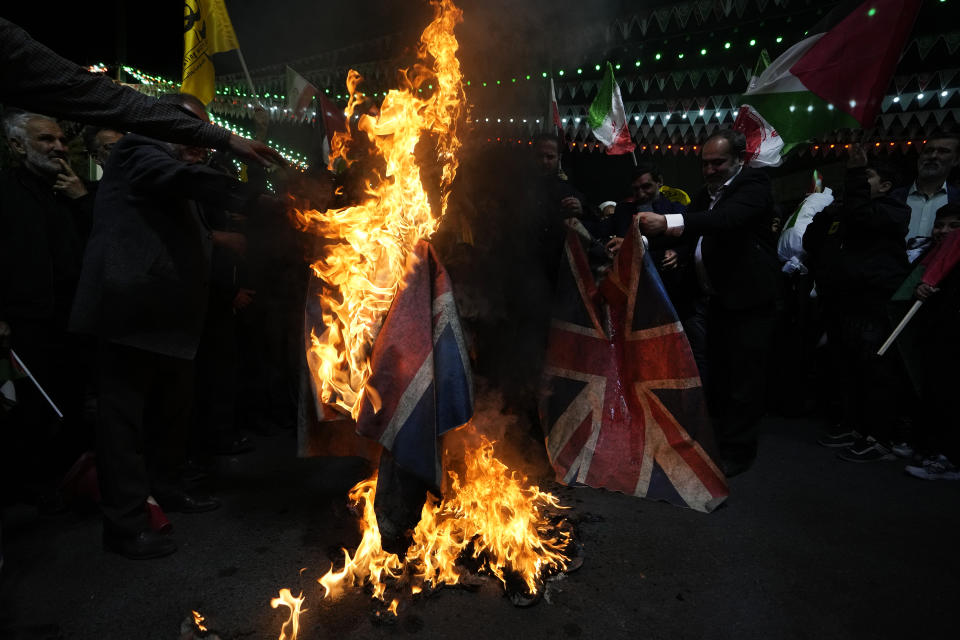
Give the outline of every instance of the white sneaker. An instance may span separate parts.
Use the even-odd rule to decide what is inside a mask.
[[[945,455],[940,454],[923,459],[922,466],[909,466],[905,467],[905,471],[909,474],[915,477],[928,480],[960,480],[960,470],[947,459]]]

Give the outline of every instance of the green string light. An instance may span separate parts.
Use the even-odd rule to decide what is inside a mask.
[[[776,39],[776,41],[778,44],[782,42],[783,41],[783,37],[782,36],[778,36]]]
[[[755,39],[751,39],[749,42],[750,47],[751,46],[755,46],[757,41]]]
[[[724,45],[724,49],[730,49],[731,47],[731,43],[729,42],[725,42]]]
[[[658,52],[658,53],[655,54],[655,60],[661,60],[662,56],[662,54]]]
[[[700,51],[700,55],[704,56],[707,54],[707,50],[706,48],[702,48]]]
[[[640,60],[636,60],[635,63],[635,67],[639,67],[641,66],[641,62]]]

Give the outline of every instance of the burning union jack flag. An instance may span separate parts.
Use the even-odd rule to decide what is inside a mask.
[[[701,383],[690,346],[635,224],[610,270],[598,284],[591,272],[581,239],[569,231],[560,272],[546,359],[545,385],[540,408],[549,457],[559,479],[568,484],[582,484],[664,501],[709,513],[726,499],[728,491],[724,475],[706,452],[715,447]]]

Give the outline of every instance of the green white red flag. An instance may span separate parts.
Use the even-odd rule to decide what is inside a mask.
[[[608,62],[605,74],[597,96],[589,108],[588,115],[588,120],[594,135],[606,148],[606,153],[610,155],[618,155],[631,152],[636,148],[632,140],[620,90],[614,78],[612,65]]]
[[[756,166],[779,165],[779,156],[786,154],[792,147],[836,129],[871,126],[880,108],[882,100],[920,7],[921,0],[870,0],[855,4],[852,10],[837,9],[825,18],[805,39],[794,45],[772,62],[755,80],[741,98],[741,107],[734,128],[744,131],[748,138],[748,152],[752,152],[751,165]],[[777,154],[770,151],[779,139],[783,145]]]
[[[315,86],[289,66],[286,66],[286,91],[288,106],[295,115],[302,118],[306,115],[306,110],[310,105],[313,97],[319,95],[319,92]]]

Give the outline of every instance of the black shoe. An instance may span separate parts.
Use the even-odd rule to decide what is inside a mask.
[[[122,535],[103,532],[103,546],[105,550],[121,555],[128,558],[138,560],[164,557],[177,551],[177,544],[169,537],[153,531],[147,530],[134,535]]]
[[[830,448],[846,448],[855,444],[861,437],[859,433],[854,430],[845,430],[841,428],[835,431],[826,434],[816,441],[819,445]]]
[[[182,493],[155,497],[159,505],[164,512],[193,513],[200,513],[212,511],[220,508],[221,502],[217,499],[211,496],[201,496]]]
[[[859,440],[849,447],[842,450],[837,454],[840,459],[851,462],[865,462],[888,461],[896,460],[896,457],[889,448],[879,442],[871,436]]]

